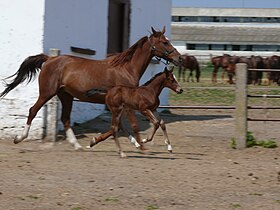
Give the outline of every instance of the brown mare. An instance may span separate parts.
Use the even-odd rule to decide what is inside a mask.
[[[185,73],[186,69],[189,69],[190,71],[189,76],[187,77],[187,81],[188,83],[191,78],[192,83],[193,81],[194,83],[193,74],[194,69],[196,71],[196,75],[195,75],[197,83],[198,81],[199,83],[200,75],[200,70],[199,65],[197,60],[194,56],[190,56],[186,54],[181,56],[182,60],[181,65],[179,65],[178,78],[179,82],[181,79],[181,74],[184,82],[185,82]]]
[[[173,74],[173,69],[169,72],[166,67],[163,72],[157,74],[150,80],[143,85],[139,87],[116,86],[111,89],[107,92],[106,99],[106,103],[108,107],[112,113],[112,123],[111,130],[103,134],[97,138],[93,138],[93,139],[90,143],[90,147],[91,147],[104,140],[109,136],[113,135],[117,147],[121,157],[126,157],[125,153],[121,150],[120,144],[118,140],[118,128],[120,121],[121,116],[123,111],[127,109],[132,110],[137,110],[147,118],[153,124],[154,128],[151,136],[141,142],[144,143],[152,141],[154,135],[157,130],[160,126],[164,134],[164,140],[168,147],[168,151],[172,153],[172,148],[166,131],[166,127],[164,121],[157,116],[156,109],[159,105],[159,96],[163,88],[165,87],[169,88],[179,94],[183,92],[183,90],[178,83],[175,78]],[[138,130],[136,130],[135,134],[137,142],[140,142],[140,136]]]
[[[75,149],[80,149],[81,147],[76,138],[73,131],[70,126],[70,117],[74,96],[82,101],[105,104],[105,94],[97,92],[90,97],[86,96],[85,93],[92,88],[106,90],[118,85],[125,85],[135,87],[139,85],[139,80],[145,71],[151,60],[155,56],[160,57],[177,65],[180,59],[180,55],[170,42],[164,35],[165,31],[165,26],[162,31],[156,31],[153,27],[150,37],[146,36],[137,41],[135,44],[123,52],[107,58],[103,60],[93,60],[67,55],[52,57],[42,54],[28,57],[21,65],[18,71],[13,75],[7,78],[15,77],[13,81],[6,85],[6,89],[0,94],[0,98],[4,97],[10,91],[26,80],[31,81],[38,71],[41,69],[39,77],[39,96],[35,104],[30,108],[28,118],[24,129],[21,136],[15,136],[14,143],[18,143],[27,138],[32,121],[37,113],[46,102],[56,95],[58,96],[62,104],[62,112],[61,119],[63,123],[67,139],[70,143],[74,145]],[[133,119],[137,116],[131,111],[128,119]]]

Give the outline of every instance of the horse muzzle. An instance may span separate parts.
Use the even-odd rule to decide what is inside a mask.
[[[177,88],[176,91],[177,94],[179,94],[183,93],[183,89],[181,88]]]

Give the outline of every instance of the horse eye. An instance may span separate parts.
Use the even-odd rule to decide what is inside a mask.
[[[162,43],[166,46],[167,44],[168,46],[168,42],[166,41]]]

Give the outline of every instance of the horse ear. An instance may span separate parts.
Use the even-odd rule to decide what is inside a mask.
[[[166,30],[166,26],[164,26],[162,30],[162,34],[164,34]]]
[[[154,35],[156,32],[156,31],[152,26],[151,28]]]

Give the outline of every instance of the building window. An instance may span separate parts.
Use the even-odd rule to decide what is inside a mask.
[[[223,16],[172,16],[172,22],[223,22],[242,23],[251,23],[249,22],[258,23],[280,23],[280,17],[241,17]]]
[[[247,45],[249,44],[240,45],[222,44],[216,44],[198,43],[187,43],[186,46],[187,50],[205,50],[224,51],[280,51],[280,45]]]

